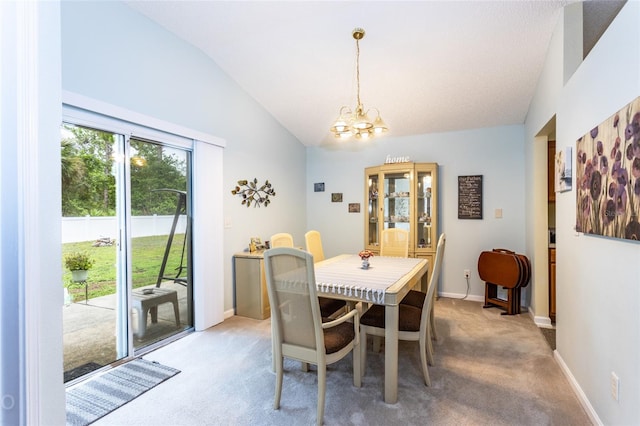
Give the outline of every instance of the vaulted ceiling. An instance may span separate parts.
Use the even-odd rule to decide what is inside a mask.
[[[356,46],[351,34],[355,27],[364,27],[366,34],[360,44],[360,67],[361,99],[366,109],[376,107],[390,128],[388,135],[401,136],[523,123],[543,65],[551,37],[562,8],[575,0],[535,1],[161,1],[129,1],[125,3],[203,51],[306,146],[337,143],[328,131],[342,105],[356,106]],[[624,2],[616,1],[593,1],[585,41],[599,37]]]

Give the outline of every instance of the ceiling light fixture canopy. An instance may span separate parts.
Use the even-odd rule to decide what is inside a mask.
[[[356,70],[357,92],[357,104],[354,110],[347,106],[342,106],[339,112],[339,116],[330,129],[336,138],[345,139],[354,136],[358,139],[367,139],[387,131],[388,127],[381,117],[379,110],[375,108],[365,111],[360,99],[360,75],[359,58],[360,54],[359,41],[364,37],[365,33],[364,29],[360,28],[355,28],[351,34],[356,41]],[[369,118],[369,112],[374,111],[376,115],[373,121]]]

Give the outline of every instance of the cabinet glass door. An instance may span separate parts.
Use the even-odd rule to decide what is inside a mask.
[[[379,213],[379,200],[378,196],[379,188],[379,180],[377,171],[374,173],[368,173],[367,178],[368,203],[367,208],[367,212],[368,220],[366,228],[367,237],[367,246],[372,246],[379,247],[379,234],[378,227],[379,221],[378,217]]]
[[[434,235],[432,231],[432,217],[434,212],[434,208],[432,195],[433,179],[431,171],[417,171],[417,221],[417,236],[416,240],[418,248],[433,248],[434,242]]]
[[[410,214],[411,210],[410,195],[411,180],[409,171],[402,171],[398,172],[384,173],[384,229],[393,228],[400,228],[410,231]]]

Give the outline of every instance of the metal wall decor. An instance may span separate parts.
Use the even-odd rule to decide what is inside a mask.
[[[260,207],[262,203],[266,207],[271,203],[269,196],[276,196],[275,190],[267,179],[264,184],[258,187],[257,177],[253,181],[239,180],[237,186],[230,192],[234,195],[238,195],[242,197],[242,205],[250,207],[253,203],[254,207]]]

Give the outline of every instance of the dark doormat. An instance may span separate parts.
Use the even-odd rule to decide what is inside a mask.
[[[89,362],[73,369],[64,372],[64,383],[68,382],[91,372],[100,368],[104,366],[93,362]]]
[[[539,328],[542,334],[549,345],[552,351],[556,349],[556,332],[555,328]]]

